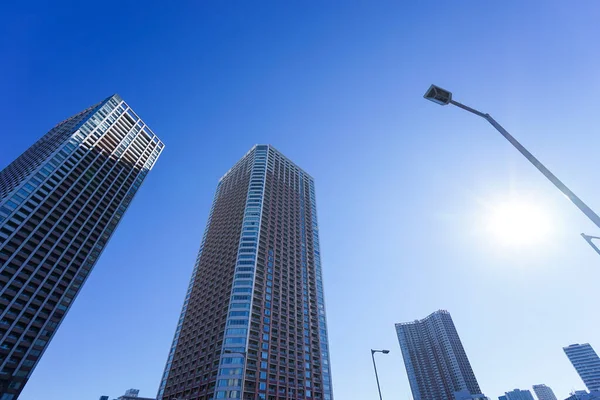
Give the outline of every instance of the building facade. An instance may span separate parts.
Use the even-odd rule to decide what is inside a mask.
[[[421,320],[405,323],[399,323],[395,325],[397,334],[414,400],[452,400],[456,392],[466,390],[472,395],[481,394],[481,391],[457,332],[451,317],[447,311],[440,310]]]
[[[88,276],[134,196],[163,149],[163,144],[123,100],[118,95],[114,95],[57,125],[15,160],[0,172],[0,400],[13,400],[17,398]]]
[[[558,400],[554,393],[552,389],[544,384],[539,384],[537,385],[533,385],[533,389],[538,399],[539,400]]]
[[[320,254],[314,179],[270,145],[256,145],[231,169],[219,181],[205,232],[203,237],[157,397],[161,400],[185,399],[196,400],[231,398],[270,400],[333,399]]]
[[[569,359],[587,388],[590,392],[600,390],[600,359],[589,343],[583,344],[573,344],[563,349]]]
[[[482,394],[471,394],[467,389],[463,389],[454,393],[454,400],[490,400],[489,398]]]
[[[509,392],[505,392],[505,395],[501,396],[499,396],[499,400],[535,400],[533,396],[529,390],[525,390],[515,389]]]

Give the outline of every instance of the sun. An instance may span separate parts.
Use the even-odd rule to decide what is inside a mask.
[[[540,243],[549,237],[552,231],[552,222],[548,214],[541,205],[524,199],[510,199],[510,200],[490,206],[489,213],[486,219],[486,228],[487,232],[496,238],[501,244],[511,246],[529,246]]]

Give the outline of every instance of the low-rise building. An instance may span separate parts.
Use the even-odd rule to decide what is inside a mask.
[[[114,400],[157,400],[154,398],[147,398],[139,397],[139,390],[137,389],[128,389],[125,393],[125,394],[121,396]],[[109,400],[109,396],[102,395],[99,399],[100,400]]]
[[[525,390],[515,389],[514,390],[507,392],[505,392],[505,395],[499,397],[499,400],[535,400],[533,396],[529,390]]]
[[[588,392],[584,390],[579,390],[581,391],[575,391],[571,393],[569,397],[564,400],[600,400],[600,391],[595,390],[597,391]]]

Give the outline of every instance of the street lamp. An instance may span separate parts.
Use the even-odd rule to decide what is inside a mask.
[[[536,158],[496,121],[488,114],[479,111],[458,102],[452,99],[452,93],[432,84],[425,94],[424,98],[440,105],[452,104],[469,112],[485,119],[499,132],[524,156],[574,204],[600,229],[600,217],[565,185]],[[582,233],[581,235],[594,249],[600,255],[600,250],[592,241],[592,239],[600,239],[599,237],[591,236]]]
[[[371,352],[373,363],[376,379],[379,393],[380,400],[382,400],[382,398],[379,380],[375,361],[374,356],[375,353],[379,352],[385,354],[387,354],[391,351],[387,350],[377,350],[371,349]]]

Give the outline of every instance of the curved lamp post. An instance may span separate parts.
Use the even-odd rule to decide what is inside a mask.
[[[376,379],[379,393],[380,400],[382,400],[382,398],[379,380],[375,361],[374,356],[375,353],[379,352],[385,354],[387,354],[391,351],[387,350],[377,350],[371,349],[371,352],[373,363]]]
[[[488,114],[484,113],[460,103],[452,99],[452,93],[435,85],[431,85],[425,94],[424,98],[440,105],[445,105],[452,104],[469,112],[485,119],[543,174],[549,180],[598,227],[600,228],[600,217],[564,184],[535,157],[496,121]],[[599,237],[591,236],[582,233],[581,235],[594,249],[600,255],[600,250],[592,241],[592,239],[600,239]]]

